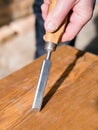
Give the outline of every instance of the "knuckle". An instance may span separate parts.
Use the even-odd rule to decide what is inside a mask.
[[[91,13],[90,11],[87,15],[86,21],[87,19],[87,21],[91,19],[93,15],[92,11]]]
[[[43,10],[44,6],[44,4],[41,5],[41,10]]]
[[[93,14],[93,10],[89,9],[88,10],[85,14],[84,18],[85,22],[87,22],[92,18]]]

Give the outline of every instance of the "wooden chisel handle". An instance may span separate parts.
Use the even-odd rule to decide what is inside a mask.
[[[60,42],[61,37],[64,32],[66,26],[68,22],[68,17],[66,17],[66,18],[58,29],[54,32],[50,33],[46,32],[45,37],[45,41],[47,42],[51,42],[57,44],[59,43],[57,42]],[[58,0],[52,0],[49,8],[49,12],[54,8]]]

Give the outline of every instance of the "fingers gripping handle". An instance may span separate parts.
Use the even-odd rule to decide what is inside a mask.
[[[59,43],[57,42],[59,42],[64,31],[67,24],[68,18],[67,16],[66,18],[61,25],[56,31],[51,33],[47,32],[46,31],[45,38],[46,43],[47,42],[51,42],[57,44]],[[58,0],[51,0],[51,3],[49,8],[49,12],[54,8]]]

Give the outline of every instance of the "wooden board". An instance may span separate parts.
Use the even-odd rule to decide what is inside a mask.
[[[33,112],[31,108],[34,97],[34,95],[36,88],[38,77],[42,61],[45,57],[42,57],[35,61],[31,64],[16,72],[11,75],[0,81],[0,130],[98,130],[98,57],[89,53],[84,53],[67,46],[63,46],[58,48],[52,56],[52,66],[47,85],[44,98],[42,111],[37,113]]]

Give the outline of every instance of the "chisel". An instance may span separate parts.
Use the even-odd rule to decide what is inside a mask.
[[[55,32],[51,33],[46,32],[45,37],[46,44],[45,45],[46,55],[46,59],[43,61],[41,69],[39,78],[36,91],[33,104],[32,107],[33,110],[36,111],[40,111],[42,106],[43,98],[46,85],[48,78],[49,73],[51,65],[50,56],[51,58],[51,53],[56,49],[57,45],[58,44],[63,33],[67,24],[68,18],[68,16],[63,22],[62,24]],[[49,8],[49,12],[54,8],[58,0],[52,0]]]

